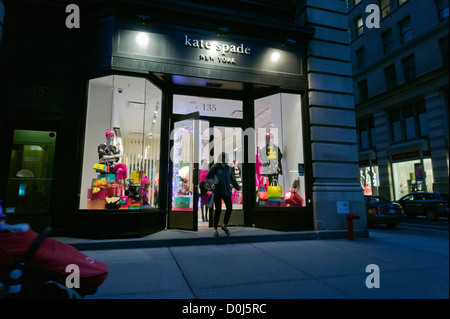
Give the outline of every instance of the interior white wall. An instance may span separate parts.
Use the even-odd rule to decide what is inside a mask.
[[[111,78],[111,86],[97,85],[94,79],[89,82],[89,88],[87,112],[84,150],[83,161],[82,179],[80,199],[80,209],[87,209],[87,190],[91,188],[92,180],[97,177],[96,171],[92,168],[94,164],[98,162],[98,145],[106,142],[105,131],[110,128],[111,123],[112,97],[112,76]]]

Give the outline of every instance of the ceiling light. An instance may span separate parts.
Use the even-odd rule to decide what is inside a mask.
[[[143,32],[139,32],[136,37],[135,39],[137,44],[141,47],[144,48],[146,48],[149,42],[149,38],[147,34]]]
[[[271,56],[271,61],[273,62],[277,62],[280,58],[280,53],[276,51],[272,53]]]

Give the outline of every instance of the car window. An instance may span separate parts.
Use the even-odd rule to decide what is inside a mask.
[[[425,194],[423,195],[425,200],[431,200],[436,199],[436,198],[435,194]]]
[[[414,200],[424,200],[424,195],[422,194],[414,194]]]
[[[406,201],[410,200],[414,200],[414,196],[412,194],[408,194],[410,195],[406,195],[404,198],[403,196],[403,200],[407,200]]]

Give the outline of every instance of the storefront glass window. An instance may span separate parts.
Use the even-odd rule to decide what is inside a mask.
[[[134,209],[158,207],[159,179],[161,106],[162,92],[150,82],[142,78],[130,77],[113,75],[89,81],[89,88],[86,123],[82,179],[80,195],[80,209]]]
[[[305,173],[303,145],[301,102],[300,95],[281,93],[255,100],[256,165],[256,206],[305,206]]]
[[[411,192],[420,191],[433,191],[433,180],[431,158],[423,158],[423,167],[419,159],[392,163],[395,196],[395,200],[399,199],[403,196]]]
[[[379,180],[378,167],[379,166],[369,166],[365,167],[360,167],[360,180],[361,186],[364,190],[364,195],[374,195],[374,196],[378,195]]]

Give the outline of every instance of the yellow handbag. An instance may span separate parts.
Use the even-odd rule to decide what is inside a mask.
[[[93,168],[98,172],[107,173],[109,173],[109,167],[107,165],[103,164],[95,163],[97,164],[94,164]]]
[[[282,194],[282,186],[276,185],[278,186],[268,186],[268,198],[281,198]]]

